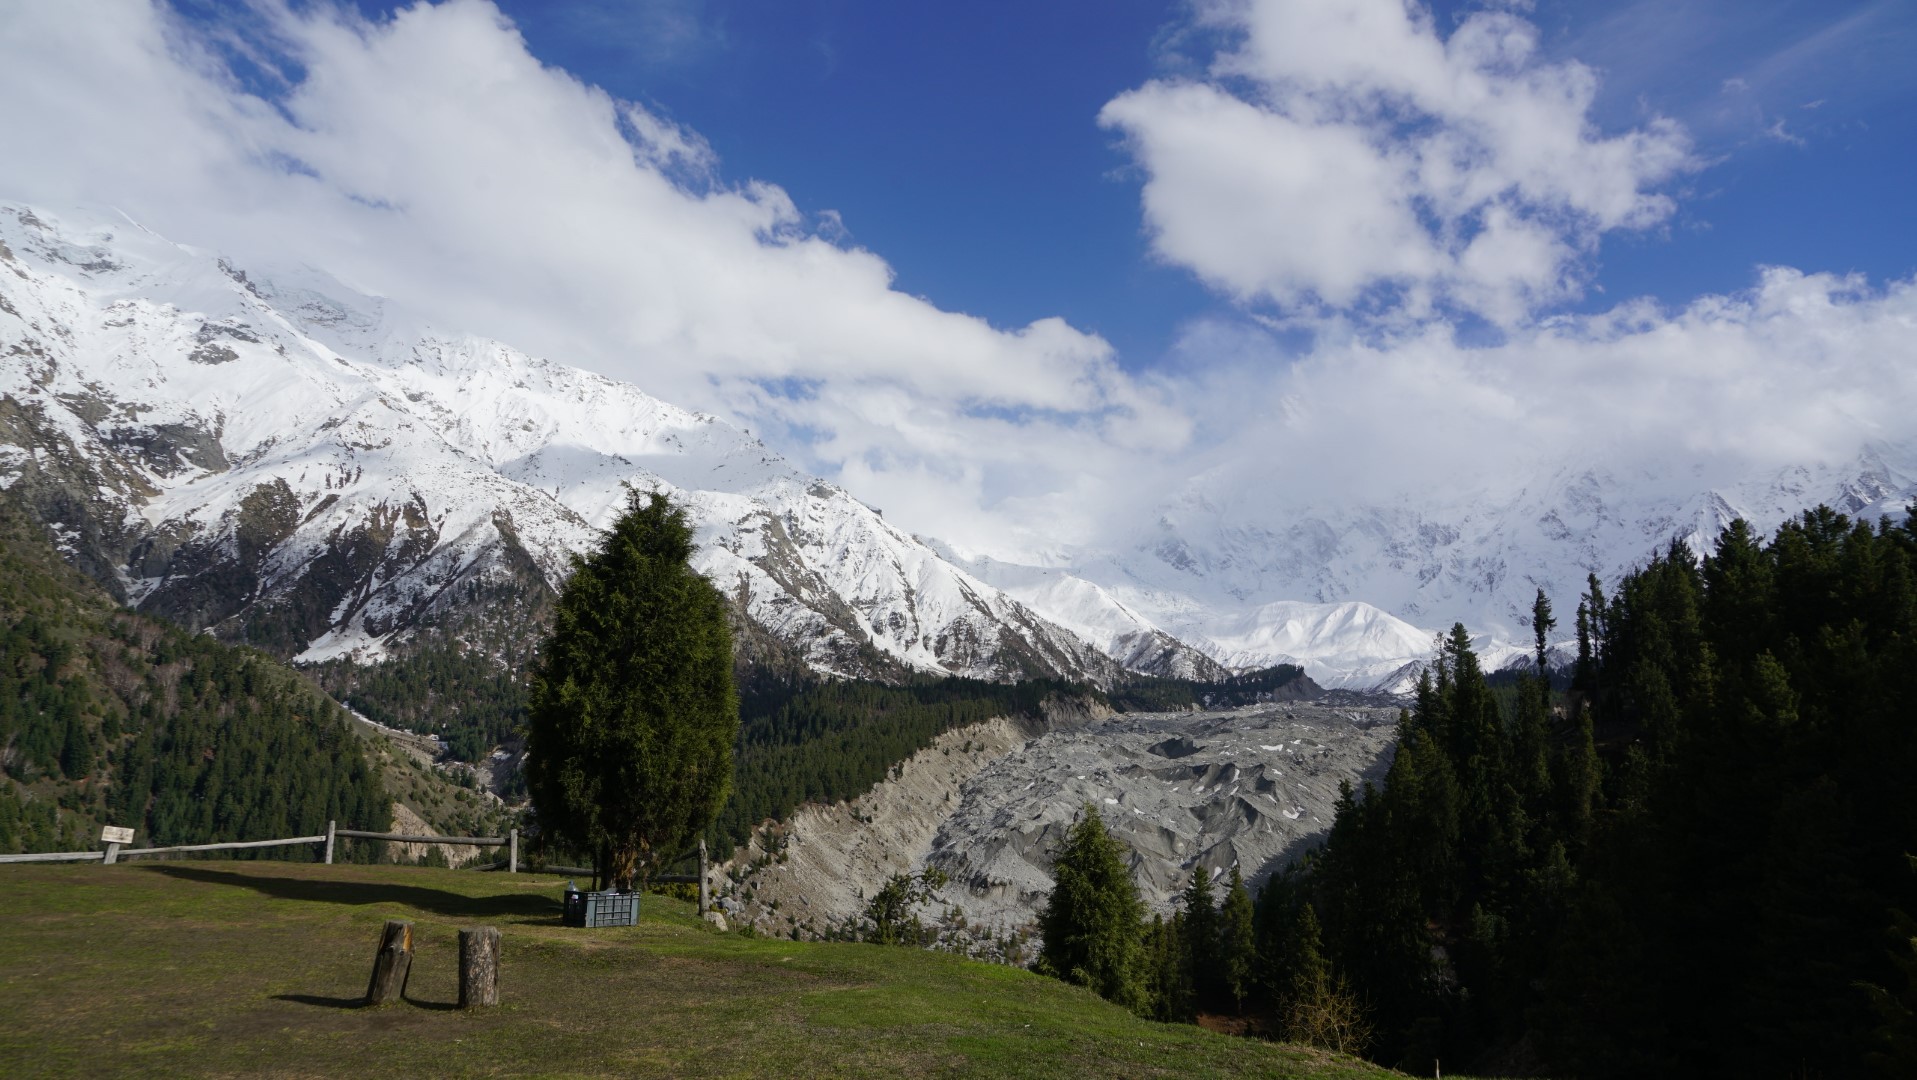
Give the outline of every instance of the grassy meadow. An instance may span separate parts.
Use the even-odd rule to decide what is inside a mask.
[[[1363,1063],[1298,1048],[1142,1021],[1086,992],[1018,970],[902,948],[757,939],[710,929],[683,902],[648,895],[638,928],[580,930],[560,926],[561,878],[402,867],[205,861],[121,864],[0,866],[0,1076],[620,1076],[1367,1077],[1392,1075]],[[490,924],[502,930],[501,1007],[457,1010],[457,929]],[[382,923],[391,917],[414,921],[416,952],[405,1003],[359,1008]]]

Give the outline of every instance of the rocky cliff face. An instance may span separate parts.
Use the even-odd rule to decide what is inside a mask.
[[[912,669],[1000,680],[1036,674],[1108,682],[1120,664],[890,525],[843,490],[800,473],[754,438],[720,420],[663,403],[630,386],[476,338],[442,332],[312,270],[243,268],[120,222],[5,205],[0,221],[0,484],[17,489],[58,533],[65,554],[132,605],[300,660],[376,659],[422,631],[484,618],[535,621],[581,552],[622,507],[627,487],[666,491],[686,506],[698,529],[698,565],[731,599],[741,619],[827,673],[886,675]]]

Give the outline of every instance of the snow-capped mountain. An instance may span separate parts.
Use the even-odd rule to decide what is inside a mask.
[[[1024,566],[942,549],[954,561],[1132,668],[1202,679],[1283,663],[1299,664],[1320,687],[1404,691],[1416,677],[1409,670],[1431,657],[1434,635],[1364,602],[1319,603],[1279,600],[1251,607],[1207,607],[1190,593],[1145,587],[1110,558],[1087,560],[1087,566],[1068,569]]]
[[[1490,666],[1528,651],[1530,602],[1540,586],[1557,602],[1562,634],[1588,573],[1610,582],[1675,537],[1701,550],[1736,516],[1766,529],[1819,502],[1860,517],[1897,516],[1917,494],[1917,444],[1875,444],[1850,461],[1810,463],[1761,476],[1721,475],[1695,465],[1625,473],[1588,460],[1538,464],[1526,481],[1495,490],[1419,494],[1384,506],[1289,503],[1281,486],[1248,491],[1222,474],[1195,477],[1148,522],[1095,550],[1064,550],[1043,567],[993,561],[902,532],[844,490],[806,475],[736,426],[656,400],[635,387],[438,327],[310,269],[240,267],[108,216],[0,206],[0,479],[60,530],[68,555],[135,605],[301,659],[375,658],[422,627],[491,611],[508,625],[546,599],[624,501],[626,486],[674,493],[697,523],[701,566],[753,627],[819,671],[880,673],[906,669],[1002,678],[1041,673],[1106,682],[1123,669],[1201,678],[1289,661],[1326,687],[1404,689],[1439,629],[1461,621],[1476,634]]]
[[[1539,587],[1553,600],[1562,638],[1591,573],[1608,586],[1676,538],[1707,554],[1724,526],[1741,516],[1763,532],[1820,503],[1863,520],[1900,519],[1917,494],[1917,445],[1879,443],[1848,460],[1800,465],[1753,477],[1688,466],[1624,474],[1588,461],[1540,465],[1528,480],[1506,489],[1420,495],[1389,506],[1286,506],[1282,491],[1260,490],[1256,502],[1212,477],[1198,477],[1166,505],[1155,521],[1102,550],[1070,551],[1044,570],[974,559],[966,566],[1050,618],[1103,645],[1112,634],[1164,633],[1235,669],[1294,661],[1325,686],[1405,689],[1417,663],[1430,658],[1434,633],[1460,621],[1470,629],[1488,669],[1531,654],[1530,611]]]
[[[698,565],[752,622],[821,670],[840,672],[910,669],[999,679],[1037,673],[1107,682],[1119,668],[1107,655],[941,557],[838,487],[804,475],[736,426],[653,399],[637,388],[470,336],[442,332],[311,269],[243,268],[106,216],[0,207],[0,486],[17,488],[59,532],[69,555],[138,606],[306,660],[375,657],[422,626],[516,592],[553,590],[634,489],[663,489],[685,504],[698,530]]]

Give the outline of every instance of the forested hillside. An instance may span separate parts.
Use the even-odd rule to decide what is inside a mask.
[[[322,833],[329,818],[345,826],[382,829],[389,825],[389,802],[342,710],[272,658],[128,612],[56,555],[41,527],[0,494],[0,794],[0,852],[96,848],[100,824],[133,826],[141,843],[157,845],[282,837]]]
[[[1575,615],[1580,654],[1568,694],[1527,676],[1502,709],[1458,626],[1402,719],[1400,749],[1381,789],[1346,793],[1325,846],[1262,890],[1250,937],[1196,885],[1176,923],[1147,936],[1145,980],[1161,1013],[1246,1009],[1294,1037],[1364,1047],[1372,1058],[1426,1076],[1434,1069],[1572,1077],[1917,1075],[1917,871],[1917,534],[1910,523],[1867,525],[1823,508],[1785,526],[1767,544],[1738,522],[1700,559],[1678,542],[1627,577],[1608,599],[1594,578]],[[1541,665],[1552,613],[1541,594],[1536,610]]]
[[[713,829],[721,851],[728,851],[767,819],[783,819],[804,801],[830,802],[858,796],[886,777],[891,768],[925,747],[944,732],[1000,716],[1038,716],[1043,701],[1054,696],[1078,697],[1090,692],[1083,687],[1041,679],[1003,685],[959,678],[918,678],[893,687],[860,680],[827,681],[807,679],[789,683],[785,695],[771,688],[741,699],[742,722],[735,752],[732,794]]]
[[[524,732],[526,693],[523,674],[529,666],[537,635],[519,623],[512,633],[500,633],[484,620],[468,619],[461,631],[428,632],[396,649],[389,659],[365,665],[346,659],[332,660],[309,669],[314,678],[339,700],[381,725],[441,737],[451,757],[464,762],[479,762],[497,746],[517,744]]]
[[[1297,665],[1281,664],[1209,681],[1136,675],[1113,687],[1108,696],[1113,707],[1120,711],[1163,711],[1208,707],[1223,708],[1280,700],[1308,699],[1319,695],[1323,690]]]

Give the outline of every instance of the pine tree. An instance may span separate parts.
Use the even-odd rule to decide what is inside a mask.
[[[1107,999],[1140,1013],[1146,1010],[1141,933],[1142,906],[1120,843],[1111,835],[1097,811],[1088,803],[1067,835],[1053,866],[1054,886],[1038,922],[1044,940],[1038,969],[1062,980],[1090,988]]]
[[[1558,624],[1552,614],[1552,607],[1543,589],[1539,588],[1534,601],[1532,621],[1535,639],[1535,659],[1537,676],[1548,681],[1547,640],[1549,632]]]
[[[1372,1041],[1372,1028],[1357,997],[1342,978],[1336,977],[1322,953],[1320,925],[1310,904],[1300,908],[1293,934],[1296,959],[1285,1006],[1287,1036],[1292,1040],[1346,1054],[1363,1054]]]
[[[1330,984],[1330,966],[1323,953],[1322,930],[1314,908],[1308,903],[1301,905],[1294,917],[1289,939],[1292,961],[1282,1002],[1288,1009],[1312,1000]]]
[[[1181,950],[1189,981],[1194,991],[1197,1006],[1202,1009],[1215,1009],[1223,1004],[1225,982],[1220,953],[1220,921],[1208,871],[1201,862],[1194,870],[1192,879],[1182,896],[1184,918]]]
[[[644,496],[632,490],[625,510],[590,557],[577,557],[534,671],[529,696],[527,781],[541,828],[552,839],[592,853],[600,881],[628,888],[679,854],[713,820],[725,800],[732,771],[731,750],[739,724],[725,602],[717,590],[688,564],[694,545],[685,513],[657,492]]]
[[[1882,1075],[1888,1077],[1908,1077],[1917,1074],[1917,922],[1900,912],[1892,910],[1892,924],[1887,935],[1892,943],[1891,957],[1893,968],[1905,985],[1899,993],[1877,985],[1865,983],[1862,987],[1880,1024],[1871,1034],[1872,1048],[1866,1053],[1865,1060]],[[1913,869],[1917,869],[1917,859],[1911,859]]]
[[[1155,914],[1150,925],[1145,928],[1143,945],[1145,992],[1149,1002],[1148,1016],[1163,1022],[1189,1022],[1193,1017],[1190,992],[1181,958],[1182,917],[1175,913],[1169,921]]]
[[[1247,998],[1252,994],[1257,960],[1252,900],[1244,885],[1239,869],[1234,864],[1220,914],[1220,937],[1219,946],[1224,984],[1238,1012],[1242,1012]]]

